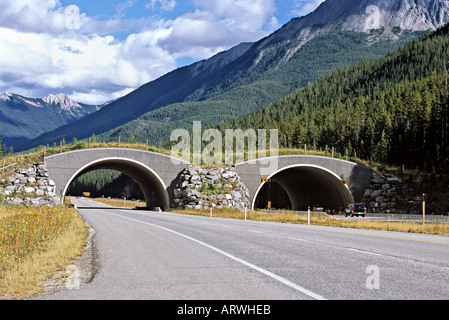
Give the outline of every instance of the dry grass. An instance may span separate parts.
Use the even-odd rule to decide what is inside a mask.
[[[116,199],[98,198],[94,198],[96,199],[90,199],[90,200],[108,205],[121,208],[129,208],[142,207],[146,207],[146,203],[144,202],[140,202],[128,200]]]
[[[57,271],[64,270],[72,261],[83,253],[88,233],[87,226],[75,210],[64,206],[52,208],[47,207],[35,208],[13,207],[0,207],[0,297],[7,299],[24,299],[44,292],[45,288],[43,282],[52,277]]]
[[[311,224],[316,225],[349,228],[392,231],[399,232],[429,234],[449,236],[449,224],[429,223],[424,224],[415,222],[401,221],[374,221],[358,219],[356,220],[344,220],[322,215],[318,215],[312,214],[311,219]],[[247,211],[247,220],[299,224],[307,224],[308,221],[307,214],[300,214],[290,211],[271,211],[260,210],[256,211]],[[245,213],[238,210],[224,209],[213,209],[212,216],[216,218],[245,219]],[[201,212],[200,210],[173,210],[175,213],[193,215],[210,216],[210,209],[205,209]]]

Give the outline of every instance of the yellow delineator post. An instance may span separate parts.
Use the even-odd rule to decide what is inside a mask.
[[[423,213],[423,224],[425,224],[425,199],[426,195],[424,192],[423,197],[422,211]]]
[[[308,225],[310,226],[311,212],[310,207],[308,207]]]

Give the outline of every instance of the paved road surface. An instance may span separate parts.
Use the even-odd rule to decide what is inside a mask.
[[[95,229],[93,261],[97,269],[92,281],[74,290],[66,290],[42,298],[46,299],[99,299],[238,300],[357,299],[449,299],[449,238],[445,237],[300,225],[268,223],[177,215],[173,214],[112,209],[86,200],[77,200],[78,207],[87,206],[96,208],[78,210],[91,227]]]

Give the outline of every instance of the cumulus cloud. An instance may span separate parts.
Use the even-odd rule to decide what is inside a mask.
[[[0,27],[0,45],[2,53],[8,59],[0,59],[0,75],[3,80],[7,80],[8,84],[17,87],[28,87],[45,88],[52,92],[63,91],[70,94],[70,89],[81,94],[96,94],[89,97],[85,95],[82,102],[97,103],[109,94],[112,98],[116,98],[116,92],[127,92],[175,68],[176,60],[156,46],[157,40],[164,35],[156,32],[147,32],[131,35],[123,42],[116,41],[112,36],[103,37],[94,35],[90,36],[78,35],[69,36],[65,35],[56,37],[50,35],[23,33]]]
[[[255,41],[265,36],[270,32],[279,27],[277,19],[273,15],[276,9],[273,0],[192,0],[198,9],[194,12],[183,15],[172,21],[168,21],[166,24],[170,34],[165,38],[160,41],[161,46],[176,57],[184,55],[197,59],[203,59],[209,57],[214,54],[227,49],[242,42]],[[264,26],[268,26],[269,30],[264,30]]]
[[[152,0],[145,6],[148,8],[152,8],[153,10],[157,7],[159,7],[163,10],[167,11],[171,11],[175,8],[176,4],[177,4],[175,0]]]
[[[35,97],[49,93],[66,93],[79,102],[97,104],[123,96],[138,87],[161,76],[177,67],[177,59],[188,57],[194,59],[204,59],[244,41],[255,41],[272,31],[263,28],[276,28],[277,21],[274,15],[275,9],[274,0],[192,0],[196,10],[182,15],[173,20],[151,17],[134,20],[123,18],[122,13],[135,4],[135,0],[126,1],[118,14],[110,19],[97,19],[80,12],[77,6],[63,7],[58,0],[1,0],[0,8],[0,92],[8,91]],[[157,6],[163,10],[173,10],[177,4],[175,0],[152,0],[145,2],[151,7]],[[133,28],[137,30],[122,40],[112,36],[113,32],[128,31]]]
[[[315,10],[319,5],[325,1],[326,0],[295,0],[294,9],[294,13],[299,16],[303,16]]]

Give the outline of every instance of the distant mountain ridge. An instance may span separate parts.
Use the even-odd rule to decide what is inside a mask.
[[[218,54],[211,58],[173,71],[141,87],[97,112],[93,113],[78,121],[41,136],[23,145],[20,149],[25,149],[72,138],[85,139],[94,133],[106,139],[129,138],[136,132],[141,139],[149,138],[150,142],[156,144],[166,140],[172,129],[188,126],[194,120],[200,120],[209,125],[251,112],[283,97],[325,76],[331,72],[367,59],[374,59],[384,55],[427,31],[433,30],[449,21],[449,2],[436,0],[327,0],[307,16],[293,19],[279,30],[255,43],[243,43],[227,51]]]
[[[42,98],[30,98],[11,93],[2,93],[0,96],[0,136],[5,136],[4,141],[7,146],[17,146],[46,132],[48,132],[67,124],[72,123],[88,115],[101,109],[101,106],[96,106],[80,104],[70,98],[64,94],[49,94]]]

